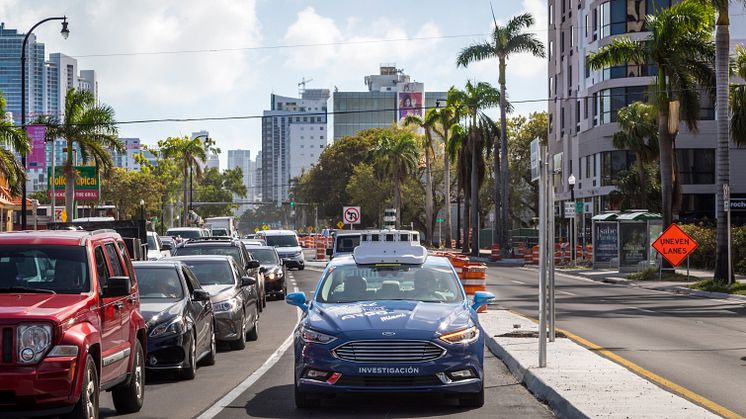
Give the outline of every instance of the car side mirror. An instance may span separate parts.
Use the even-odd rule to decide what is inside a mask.
[[[104,298],[121,297],[126,296],[130,294],[131,290],[131,282],[129,276],[113,276],[108,279],[108,283],[105,288],[103,294]]]
[[[332,256],[333,254],[333,249],[326,249],[326,255],[328,256]]]
[[[253,278],[248,276],[241,278],[241,285],[242,287],[251,286],[256,284],[256,280]]]
[[[195,301],[209,301],[210,299],[210,293],[203,289],[195,289],[193,293],[192,299]]]
[[[247,269],[252,269],[259,268],[260,266],[260,262],[257,260],[249,260],[247,264]]]
[[[161,249],[163,251],[169,251],[173,250],[172,246],[169,244],[163,243]]]
[[[302,292],[294,292],[288,294],[286,298],[286,303],[290,305],[296,306],[305,312],[309,309],[306,303],[306,295]]]
[[[495,299],[495,295],[489,292],[477,291],[474,296],[473,303],[471,307],[472,309],[477,310],[480,306],[486,305],[490,302]]]

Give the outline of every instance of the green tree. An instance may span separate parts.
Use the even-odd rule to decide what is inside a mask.
[[[660,172],[657,160],[641,163],[638,161],[634,162],[628,170],[621,171],[618,175],[618,179],[616,185],[616,189],[609,194],[609,198],[613,208],[617,208],[623,211],[626,210],[640,208],[645,208],[652,212],[661,212],[660,176]],[[647,180],[641,183],[639,173],[642,172]],[[638,201],[642,196],[645,204],[641,206]]]
[[[26,180],[26,173],[23,167],[14,154],[13,150],[17,151],[19,154],[24,155],[28,153],[30,149],[29,141],[24,131],[5,118],[7,101],[0,92],[0,147],[0,175],[6,179],[11,193],[17,194],[21,191],[21,187]]]
[[[658,147],[658,137],[655,108],[651,105],[638,101],[620,109],[618,113],[617,121],[620,129],[613,135],[612,142],[615,148],[622,150],[631,150],[636,156],[639,187],[640,194],[637,195],[636,208],[646,208],[646,203],[648,199],[646,192],[646,176],[645,165],[657,159],[659,154]]]
[[[119,219],[130,219],[139,218],[140,204],[141,199],[145,201],[144,207],[145,215],[160,214],[162,206],[162,197],[165,186],[163,182],[150,171],[130,171],[120,168],[113,168],[110,176],[103,177],[101,187],[102,199],[115,205]]]
[[[419,150],[415,138],[415,134],[410,131],[393,127],[384,131],[377,143],[371,151],[371,156],[374,164],[380,172],[391,178],[393,187],[393,206],[396,210],[397,218],[397,228],[400,224],[402,203],[401,196],[401,188],[402,182],[416,170],[419,157]]]
[[[439,115],[436,109],[430,109],[425,113],[424,117],[414,114],[407,115],[404,121],[404,126],[414,126],[424,129],[424,134],[422,144],[422,148],[424,153],[425,167],[425,178],[426,182],[425,189],[425,228],[428,241],[432,244],[433,242],[434,219],[433,215],[434,203],[434,196],[432,166],[432,159],[434,159],[433,133],[435,125],[438,123]]]
[[[200,202],[232,202],[229,204],[216,204],[199,206],[196,210],[202,218],[222,216],[231,216],[239,204],[232,204],[234,196],[245,198],[247,194],[247,189],[243,182],[243,176],[242,169],[238,167],[233,169],[226,169],[222,173],[214,168],[210,168],[204,171],[202,178],[195,187],[195,199]]]
[[[363,226],[381,226],[381,218],[384,210],[389,204],[389,191],[392,185],[388,179],[384,177],[378,176],[372,164],[366,163],[361,163],[353,167],[353,173],[346,187],[346,191],[349,196],[351,205],[359,205],[364,209],[361,214]]]
[[[547,142],[548,126],[548,114],[544,112],[531,113],[528,117],[517,116],[508,120],[508,132],[511,139],[508,151],[508,160],[510,171],[510,209],[511,223],[523,227],[533,226],[533,220],[538,212],[538,183],[531,180],[530,143],[537,138],[543,143]]]
[[[46,137],[54,139],[59,138],[65,139],[67,151],[63,165],[63,171],[65,175],[65,205],[67,214],[73,214],[75,172],[73,155],[74,147],[80,149],[80,157],[84,165],[93,162],[102,172],[107,173],[113,166],[110,150],[124,152],[124,146],[118,138],[118,128],[116,124],[113,108],[107,105],[98,103],[92,91],[71,89],[67,93],[65,99],[64,115],[61,120],[56,116],[44,116],[38,119],[36,123],[47,125]]]
[[[535,34],[523,31],[534,24],[534,17],[530,14],[523,14],[511,18],[504,27],[494,21],[495,26],[490,40],[481,43],[477,43],[463,49],[457,59],[457,65],[466,67],[473,62],[496,58],[498,62],[498,73],[500,89],[500,111],[501,125],[500,158],[495,158],[495,177],[496,181],[494,197],[495,205],[495,225],[500,224],[500,233],[493,231],[493,239],[499,238],[505,256],[507,255],[508,241],[507,231],[509,227],[509,190],[508,163],[499,168],[499,161],[508,162],[507,114],[510,108],[507,101],[506,76],[507,60],[512,54],[528,53],[541,58],[545,57],[544,45]],[[498,143],[495,142],[494,155],[498,155]],[[501,207],[498,212],[498,202]]]
[[[712,35],[714,28],[714,10],[707,5],[695,0],[684,0],[666,9],[661,10],[657,15],[648,15],[644,22],[651,36],[640,42],[627,37],[615,38],[612,42],[589,55],[588,64],[594,70],[627,63],[640,64],[654,64],[657,69],[654,93],[651,98],[657,110],[658,137],[660,154],[662,206],[664,227],[670,225],[680,204],[680,180],[678,175],[675,151],[676,132],[669,132],[669,119],[676,118],[676,109],[680,107],[680,118],[692,132],[696,133],[700,106],[700,86],[706,90],[715,83],[715,75],[713,69],[715,50]]]
[[[164,159],[172,159],[176,162],[182,173],[183,195],[183,217],[181,221],[182,225],[188,225],[189,179],[191,173],[198,179],[202,178],[202,165],[206,160],[208,151],[214,144],[211,139],[207,139],[203,142],[201,136],[191,139],[187,136],[183,137],[168,137],[167,139],[159,141],[158,145]]]

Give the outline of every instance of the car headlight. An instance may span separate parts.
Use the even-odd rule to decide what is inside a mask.
[[[17,358],[19,363],[26,364],[36,363],[42,358],[51,345],[52,337],[52,327],[48,324],[24,324],[17,327]]]
[[[183,333],[186,329],[186,319],[182,316],[178,316],[169,321],[165,322],[159,324],[153,328],[149,335],[151,337],[159,337]]]
[[[216,312],[227,312],[234,311],[238,306],[238,298],[231,298],[220,302],[213,303],[213,310]]]
[[[313,343],[326,344],[332,342],[338,338],[313,330],[303,326],[300,332],[300,336],[303,341],[307,343]]]
[[[269,273],[268,278],[270,280],[271,280],[275,279],[276,275],[273,271],[272,273]]]
[[[472,326],[467,328],[445,334],[439,337],[440,340],[453,344],[467,344],[471,343],[475,341],[479,338],[479,330],[477,326]]]

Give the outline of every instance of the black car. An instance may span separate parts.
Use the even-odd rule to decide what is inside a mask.
[[[263,273],[265,281],[265,289],[267,294],[279,299],[283,299],[287,295],[286,274],[286,269],[284,263],[274,247],[266,246],[250,246],[247,249],[251,255],[261,263],[260,269]]]
[[[255,279],[244,274],[231,256],[219,256],[203,255],[201,256],[178,256],[171,259],[181,261],[190,268],[203,288],[210,293],[210,297],[215,315],[216,333],[216,340],[229,342],[233,349],[244,349],[246,340],[256,340],[258,336],[258,325],[259,302]],[[253,261],[257,269],[259,265],[259,261]]]
[[[215,319],[209,293],[201,287],[199,282],[189,267],[177,261],[153,261],[151,262],[134,262],[133,264],[138,280],[142,314],[147,324],[148,331],[146,368],[154,370],[177,370],[181,379],[194,379],[197,363],[201,360],[206,366],[215,364],[216,348]]]
[[[256,280],[260,298],[259,311],[261,312],[266,305],[265,278],[259,268],[259,264],[251,261],[255,261],[240,240],[226,237],[210,237],[206,238],[191,239],[172,251],[174,256],[197,255],[221,255],[232,256],[241,269],[247,273],[240,276],[250,276]]]

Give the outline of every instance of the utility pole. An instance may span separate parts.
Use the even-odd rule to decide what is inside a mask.
[[[546,367],[547,335],[547,309],[546,305],[547,299],[546,291],[547,271],[547,253],[548,248],[547,231],[547,217],[548,213],[547,202],[547,170],[546,163],[547,147],[541,144],[540,149],[540,156],[539,169],[540,173],[539,186],[539,261],[539,342],[539,367]]]

